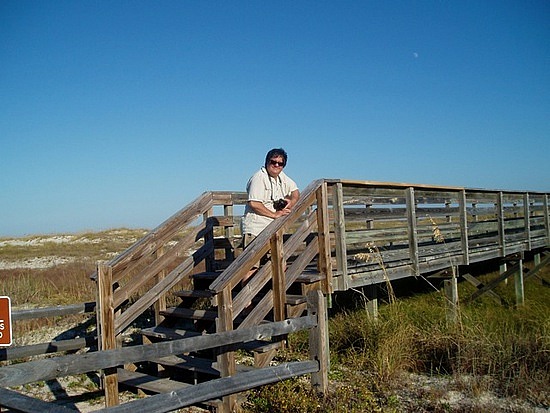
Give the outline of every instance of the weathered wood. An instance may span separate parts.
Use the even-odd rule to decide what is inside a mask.
[[[470,274],[466,273],[461,275],[463,278],[471,284],[478,289],[480,289],[486,286],[475,277]],[[503,300],[497,293],[492,290],[488,290],[486,293],[496,300],[498,304],[502,305],[505,304]]]
[[[98,305],[100,322],[98,327],[100,334],[100,349],[106,351],[115,349],[117,345],[116,341],[115,324],[115,319],[112,288],[113,284],[112,267],[103,263],[97,265],[98,283],[98,294],[99,300]],[[103,373],[103,386],[105,390],[105,402],[106,406],[113,406],[119,403],[118,383],[115,366],[106,366]]]
[[[520,265],[516,264],[501,274],[496,278],[472,294],[469,298],[464,301],[469,302],[474,300],[488,291],[496,287],[499,283],[513,275],[519,270],[519,266]]]
[[[96,308],[96,302],[85,302],[87,303],[82,303],[70,305],[39,308],[20,310],[16,310],[12,311],[12,321],[16,321],[43,318],[90,313],[94,313]]]
[[[118,290],[115,294],[115,306],[117,307],[127,300],[155,276],[161,271],[171,265],[176,261],[180,261],[188,256],[188,251],[195,241],[196,238],[202,231],[207,229],[207,226],[203,224],[196,227],[183,239],[161,256],[159,256],[152,262],[143,269],[132,279],[124,289]],[[120,274],[118,274],[118,281],[124,277]],[[163,249],[160,246],[159,250]],[[198,261],[199,258],[194,259]]]
[[[337,183],[333,193],[334,217],[335,249],[337,266],[337,270],[341,275],[338,287],[339,290],[346,290],[349,288],[348,283],[346,241],[345,235],[346,231],[345,226],[345,214],[343,202],[343,188],[341,183]]]
[[[79,338],[62,340],[55,340],[47,343],[43,343],[21,346],[15,346],[4,348],[0,348],[0,361],[13,360],[39,355],[78,350],[88,347],[97,346],[97,337],[93,336]]]
[[[329,340],[326,303],[322,291],[313,291],[308,294],[308,314],[317,317],[317,326],[311,330],[309,338],[309,348],[310,358],[318,363],[318,371],[313,373],[311,380],[313,388],[319,393],[327,395],[328,387],[329,355]]]
[[[326,294],[331,294],[333,291],[332,276],[332,270],[330,244],[328,212],[328,195],[326,181],[320,185],[316,192],[317,204],[318,240],[318,247],[319,251],[318,262],[318,269],[320,273],[324,275],[322,282],[323,290]]]
[[[524,288],[523,265],[523,259],[520,259],[518,263],[518,271],[516,272],[514,278],[515,284],[516,306],[520,306],[524,305],[525,301],[524,292]]]
[[[22,394],[12,390],[0,388],[0,407],[6,407],[18,412],[30,413],[34,413],[38,412],[43,413],[74,413],[75,410],[62,406],[53,404],[31,397]]]
[[[284,259],[283,248],[283,238],[281,232],[276,232],[271,239],[271,244],[272,281],[274,301],[273,304],[274,317],[275,321],[280,321],[286,318],[285,309],[286,299],[285,276],[285,268],[286,264]]]
[[[194,201],[166,220],[123,253],[109,262],[115,272],[117,272],[131,263],[135,266],[140,260],[143,257],[151,254],[172,237],[182,228],[187,224],[194,220],[196,217],[201,215],[204,210],[211,206],[212,202],[212,193],[204,193]]]
[[[132,321],[136,319],[140,315],[155,302],[157,297],[164,292],[175,286],[182,278],[190,273],[196,260],[200,262],[211,249],[212,243],[209,244],[205,245],[168,274],[157,284],[151,288],[127,309],[121,316],[116,319],[115,330],[117,334],[130,325]]]
[[[316,317],[300,317],[300,318],[271,323],[250,328],[188,338],[139,346],[133,346],[78,355],[74,354],[0,367],[0,387],[16,386],[43,380],[49,380],[59,377],[78,374],[105,369],[127,363],[132,363],[170,355],[202,350],[280,335],[289,334],[296,331],[313,328],[317,323]]]
[[[414,188],[411,187],[406,189],[407,209],[408,228],[409,248],[410,252],[409,254],[412,264],[415,275],[420,275],[419,265],[418,258],[418,244],[416,222],[416,206],[415,201]]]
[[[188,388],[184,388],[167,393],[154,395],[147,398],[130,402],[111,408],[98,410],[97,413],[116,413],[141,411],[151,413],[168,412],[207,400],[221,397],[283,380],[317,371],[318,363],[314,361],[285,363],[277,366],[258,369],[211,381],[197,384]]]
[[[550,254],[549,254],[533,268],[528,271],[524,277],[524,281],[528,279],[533,276],[538,276],[538,272],[544,267],[549,264],[550,264]],[[542,277],[538,277],[541,279],[542,281]]]

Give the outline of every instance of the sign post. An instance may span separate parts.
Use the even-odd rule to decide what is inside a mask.
[[[11,305],[10,298],[6,296],[0,296],[0,346],[10,346],[12,343],[12,334],[11,311]]]

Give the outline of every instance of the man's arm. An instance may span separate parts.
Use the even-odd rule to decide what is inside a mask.
[[[286,215],[288,215],[291,211],[288,206],[284,209],[279,211],[274,212],[270,210],[260,201],[251,201],[253,200],[247,202],[251,208],[256,214],[268,217],[274,219]]]
[[[299,190],[297,189],[293,191],[292,191],[290,195],[285,198],[288,202],[286,208],[290,209],[298,202],[300,195]]]

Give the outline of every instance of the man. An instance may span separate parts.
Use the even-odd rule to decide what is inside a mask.
[[[251,177],[247,184],[247,190],[248,198],[242,223],[243,247],[246,248],[255,237],[275,219],[289,214],[298,200],[300,195],[296,183],[282,171],[287,163],[287,154],[283,148],[269,150],[266,156],[264,166]],[[245,286],[252,275],[256,272],[260,265],[265,263],[269,257],[266,256],[249,271],[241,281],[241,285]],[[249,303],[245,311],[249,312],[253,304]]]
[[[264,166],[251,177],[247,184],[247,190],[248,198],[242,223],[243,242],[245,247],[264,229],[275,219],[289,214],[299,198],[299,191],[296,183],[283,172],[283,170],[287,163],[287,154],[283,148],[272,149],[267,153]]]

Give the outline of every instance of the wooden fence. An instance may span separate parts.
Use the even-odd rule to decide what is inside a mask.
[[[308,295],[309,314],[306,316],[239,330],[146,345],[135,346],[80,355],[61,356],[5,366],[0,369],[0,405],[21,412],[60,412],[75,411],[65,407],[52,405],[5,388],[44,380],[101,370],[109,370],[128,363],[134,363],[160,357],[206,349],[226,349],[235,344],[245,343],[259,338],[285,335],[302,330],[310,330],[310,361],[284,363],[276,366],[254,369],[228,377],[195,385],[188,385],[178,382],[173,382],[170,392],[126,403],[122,405],[101,410],[99,412],[123,412],[144,411],[155,413],[165,412],[232,394],[299,375],[312,374],[312,385],[317,388],[325,386],[327,381],[326,336],[325,304],[323,296],[320,292],[313,292]]]
[[[74,334],[80,336],[73,338],[64,338],[54,339],[48,342],[29,345],[25,345],[0,348],[0,361],[18,360],[29,357],[61,352],[77,351],[84,348],[97,347],[97,336],[94,332],[84,335],[80,332]],[[90,314],[90,320],[91,324],[95,324],[95,314],[96,302],[89,302],[63,306],[18,310],[12,312],[12,322],[16,323],[20,321],[43,318],[51,318],[82,314]]]

